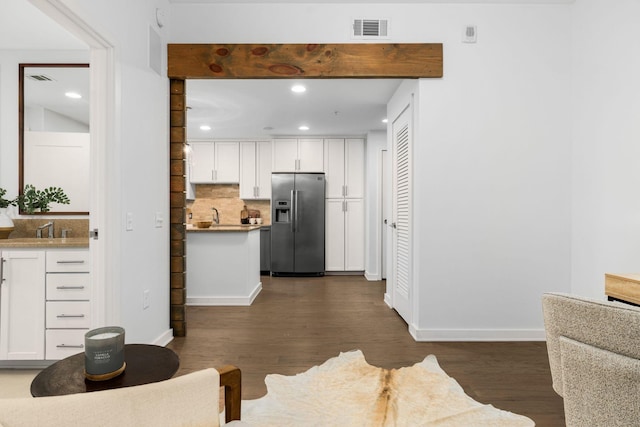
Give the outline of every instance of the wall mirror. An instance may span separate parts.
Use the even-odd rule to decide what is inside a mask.
[[[19,194],[22,194],[26,184],[34,185],[37,189],[52,187],[61,187],[70,199],[70,204],[51,204],[51,210],[45,214],[82,215],[89,215],[90,173],[90,143],[89,64],[19,64]]]

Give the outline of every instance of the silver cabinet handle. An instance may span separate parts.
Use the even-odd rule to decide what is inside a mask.
[[[83,344],[77,345],[70,345],[64,344],[60,344],[55,346],[58,348],[80,348],[78,349],[84,348],[84,346]]]
[[[55,262],[58,264],[82,264],[86,262],[83,260],[62,260]]]
[[[4,274],[4,266],[5,260],[4,258],[0,258],[0,284],[4,282],[5,281]]]
[[[66,286],[62,285],[64,286],[57,286],[56,289],[63,290],[74,290],[83,289],[86,287],[84,286]]]
[[[392,228],[396,229],[397,227],[396,223],[394,221],[391,225]]]
[[[84,318],[85,316],[84,314],[74,315],[61,314],[56,316],[58,318]]]

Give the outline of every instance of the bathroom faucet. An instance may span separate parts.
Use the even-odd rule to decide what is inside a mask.
[[[44,228],[48,228],[48,238],[54,238],[54,224],[51,220],[50,222],[38,227],[36,231],[36,238],[42,238],[42,231]]]
[[[213,218],[213,222],[215,222],[215,224],[219,224],[219,214],[218,210],[214,207],[212,209],[214,212]]]

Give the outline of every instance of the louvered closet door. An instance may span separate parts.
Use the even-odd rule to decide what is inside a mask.
[[[407,323],[411,322],[412,307],[411,272],[410,212],[411,202],[411,109],[409,105],[393,123],[393,192],[392,238],[393,252],[393,307],[403,318]]]

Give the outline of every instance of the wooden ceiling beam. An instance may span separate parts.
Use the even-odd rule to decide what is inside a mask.
[[[390,44],[361,43],[357,44],[168,44],[168,78],[183,79],[231,79],[254,78],[435,78],[443,76],[443,45],[438,43],[419,44],[394,43]]]

